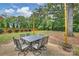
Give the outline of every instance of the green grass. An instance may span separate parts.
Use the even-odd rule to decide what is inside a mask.
[[[10,33],[0,34],[0,43],[5,43],[11,40],[12,40],[13,37],[17,38],[20,37],[20,34],[29,34],[27,33],[33,34],[32,32],[20,32],[18,33]],[[38,33],[45,34],[46,34],[46,31],[37,31],[35,34],[40,34]]]
[[[75,47],[74,51],[74,55],[75,55],[79,56],[79,47]]]
[[[26,32],[21,32],[23,33],[19,32],[21,33],[10,33],[1,34],[0,37],[0,43],[6,42],[12,39],[12,37],[19,37],[20,35],[21,34],[26,34]]]

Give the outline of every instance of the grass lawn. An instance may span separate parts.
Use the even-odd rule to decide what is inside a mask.
[[[0,43],[6,43],[10,41],[10,39],[11,41],[13,37],[18,38],[16,37],[20,37],[20,34],[28,34],[26,33],[34,34],[31,32],[19,32],[17,33],[10,33],[0,34]],[[47,35],[51,34],[55,35],[59,34],[57,35],[65,34],[63,32],[59,31],[36,31],[35,34],[42,34]],[[79,31],[78,33],[74,33],[74,36],[75,34],[78,38],[79,34]]]
[[[10,33],[0,34],[0,43],[5,43],[11,40],[12,40],[13,37],[17,37],[15,38],[20,37],[20,34],[28,34],[26,33],[34,34],[31,32],[19,32],[17,33]],[[47,31],[38,31],[36,32],[35,33],[35,34],[38,33],[36,34],[41,33],[45,33]]]
[[[19,37],[21,33],[22,34],[26,34],[26,32],[21,32],[19,33],[9,33],[1,34],[0,37],[0,43],[6,42],[12,39],[12,37]]]

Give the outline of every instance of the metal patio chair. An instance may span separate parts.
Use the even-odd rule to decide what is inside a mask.
[[[42,51],[41,50],[42,43],[42,39],[40,40],[33,43],[35,44],[32,44],[33,49],[34,47],[33,54],[37,56],[40,55],[41,55]]]
[[[43,38],[42,45],[44,45],[45,46],[48,42],[48,36],[47,36]]]
[[[23,45],[24,44],[29,44],[29,42],[22,39],[21,37],[29,36],[29,34],[20,34],[20,39]]]
[[[32,45],[32,47],[36,48],[34,49],[39,49],[41,47],[42,41],[43,40],[38,40],[40,41],[35,41]]]
[[[27,55],[28,51],[28,45],[22,45],[19,40],[20,39],[15,39],[13,36],[13,40],[16,47],[15,48],[19,49],[16,51],[20,51],[18,52],[18,56],[22,53],[24,56]]]
[[[42,40],[41,47],[41,51],[42,53],[40,54],[44,55],[42,56],[47,55],[47,46],[48,40],[48,36],[44,37]]]
[[[24,41],[21,37],[23,37],[27,35],[25,34],[20,34],[20,38],[20,39],[24,45],[26,43],[25,40]]]
[[[43,50],[47,50],[47,47],[46,46],[48,42],[48,36],[44,37],[41,45],[42,49]]]
[[[38,41],[34,42],[34,44],[32,44],[33,49],[34,47],[33,54],[37,56],[42,54],[42,53],[47,51],[47,49],[46,45],[48,42],[48,36],[47,36],[43,38]]]

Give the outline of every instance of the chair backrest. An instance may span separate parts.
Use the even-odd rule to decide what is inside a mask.
[[[42,39],[38,41],[38,46],[37,47],[38,49],[43,46],[47,44],[48,42],[48,36],[47,36]]]
[[[48,42],[48,37],[47,35],[44,39],[44,44],[47,44]]]
[[[39,49],[41,46],[41,41],[43,40],[38,40],[40,41],[36,41],[32,43],[32,46],[37,49]]]
[[[21,37],[27,36],[24,34],[20,34],[20,39],[23,44],[24,42],[24,41]]]
[[[42,40],[42,44],[41,42],[42,46],[43,46],[47,44],[48,42],[48,36],[44,37]]]
[[[15,43],[17,49],[18,48],[20,51],[22,48],[21,44],[19,40],[20,39],[15,39],[13,36],[14,45]]]

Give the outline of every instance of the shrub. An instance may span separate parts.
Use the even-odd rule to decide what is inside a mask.
[[[13,31],[10,29],[9,28],[8,33],[11,33]]]
[[[31,31],[31,29],[27,30],[30,31]]]
[[[31,29],[26,29],[23,31],[27,31],[25,32],[30,31],[31,31]]]
[[[21,32],[23,32],[23,29],[21,29]]]
[[[23,30],[27,32],[28,30],[27,29]]]
[[[0,34],[2,34],[4,32],[3,29],[0,29]]]
[[[74,55],[75,55],[79,56],[79,47],[76,47],[74,50]]]
[[[15,32],[19,32],[19,29],[16,29]]]

